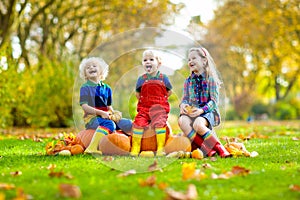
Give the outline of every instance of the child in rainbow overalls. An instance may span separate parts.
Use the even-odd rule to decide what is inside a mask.
[[[172,86],[167,76],[161,73],[158,69],[161,65],[161,58],[152,50],[147,50],[143,52],[142,64],[146,73],[139,77],[136,84],[136,96],[138,99],[137,111],[138,111],[133,123],[132,146],[130,155],[134,156],[138,156],[140,152],[141,140],[143,135],[144,129],[150,126],[155,129],[157,142],[157,150],[156,155],[160,156],[164,155],[164,147],[166,136],[166,125],[168,117],[168,113],[170,112],[170,107],[168,99],[172,92]]]

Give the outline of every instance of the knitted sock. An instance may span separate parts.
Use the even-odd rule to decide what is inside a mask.
[[[103,136],[108,135],[109,131],[110,130],[105,127],[99,126],[98,126],[96,130],[88,147],[86,148],[85,153],[97,153],[102,154],[102,152],[98,150],[98,146],[100,141]]]
[[[156,133],[157,146],[157,150],[156,155],[159,156],[165,155],[164,150],[166,135],[166,127],[162,127],[164,128],[157,128],[155,129]]]
[[[202,136],[203,139],[205,140],[212,136],[210,129],[209,131],[208,131],[203,135]]]
[[[140,152],[141,142],[143,134],[144,129],[134,128],[133,127],[132,143],[132,145],[130,155],[133,156],[138,156]]]
[[[196,133],[194,129],[190,130],[192,131],[186,136],[190,139],[191,143],[194,139],[196,135]]]

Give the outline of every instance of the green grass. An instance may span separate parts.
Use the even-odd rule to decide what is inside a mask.
[[[300,192],[290,190],[289,185],[300,185],[300,159],[299,140],[293,140],[294,137],[300,138],[299,120],[293,122],[273,122],[248,124],[243,122],[227,122],[217,131],[220,137],[225,136],[236,137],[241,134],[246,136],[253,133],[267,137],[250,139],[244,144],[249,151],[257,151],[260,155],[253,158],[243,157],[222,159],[218,157],[215,161],[207,158],[202,160],[186,159],[144,158],[116,157],[112,160],[104,161],[103,157],[97,158],[90,155],[80,155],[67,157],[61,156],[46,156],[44,148],[49,139],[45,139],[41,142],[35,142],[31,139],[23,140],[18,140],[16,135],[11,135],[9,131],[3,131],[0,135],[0,183],[14,184],[16,188],[21,188],[35,199],[69,199],[59,196],[58,184],[67,183],[79,186],[82,193],[81,199],[156,199],[165,199],[166,192],[158,187],[159,183],[164,183],[176,191],[185,192],[189,184],[193,184],[197,187],[198,199],[300,199]],[[186,162],[196,162],[196,166],[200,169],[203,163],[208,163],[213,167],[203,172],[209,177],[201,180],[182,180],[182,164]],[[231,170],[233,166],[239,166],[250,170],[249,175],[232,177],[228,179],[210,179],[210,173],[220,174]],[[47,167],[51,164],[56,164],[55,172],[62,171],[66,174],[70,174],[74,178],[70,179],[63,177],[50,177]],[[147,179],[150,175],[155,175],[157,179],[154,187],[140,187],[140,181]],[[4,195],[6,200],[16,198],[16,189],[8,190],[0,189],[0,200]],[[152,172],[146,172],[148,167],[155,159],[162,170]],[[140,173],[124,177],[117,176],[128,169],[135,169]],[[23,173],[18,176],[12,176],[11,173],[18,171]],[[37,134],[33,129],[26,134]]]

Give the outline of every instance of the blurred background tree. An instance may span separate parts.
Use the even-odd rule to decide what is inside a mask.
[[[258,104],[267,104],[273,112],[271,113],[265,112],[271,117],[281,119],[279,114],[281,107],[277,104],[292,104],[289,117],[283,117],[282,119],[296,119],[300,116],[291,113],[299,112],[299,103],[300,47],[300,28],[299,24],[300,20],[300,5],[298,0],[283,1],[279,0],[255,0],[251,1],[243,0],[226,0],[221,2],[219,7],[215,10],[215,16],[205,28],[201,22],[191,21],[190,27],[195,24],[206,29],[206,34],[199,42],[209,49],[213,55],[224,80],[226,89],[227,95],[235,113],[240,118],[244,118],[249,115],[262,113],[252,113],[257,109],[251,109]],[[282,112],[287,112],[286,105]]]
[[[15,126],[50,127],[62,127],[73,126],[72,98],[74,82],[77,77],[80,60],[91,53],[100,44],[110,45],[111,37],[132,29],[148,27],[167,27],[172,25],[184,6],[180,1],[158,0],[143,0],[139,1],[127,0],[119,1],[89,0],[85,1],[75,0],[58,1],[54,0],[1,0],[0,6],[0,127]],[[279,0],[227,0],[221,1],[215,0],[218,4],[214,18],[206,24],[201,19],[201,15],[192,17],[187,32],[199,43],[208,49],[213,56],[224,81],[227,97],[227,119],[244,119],[251,115],[255,115],[259,117],[267,115],[271,118],[278,119],[300,119],[300,82],[299,78],[300,70],[300,47],[299,43],[300,33],[300,8],[298,0],[283,1]],[[113,45],[111,51],[101,53],[105,60],[113,56],[114,62],[110,63],[110,76],[107,82],[114,87],[123,88],[119,96],[127,95],[126,99],[120,98],[114,99],[122,113],[126,109],[131,111],[125,116],[134,115],[135,99],[131,97],[136,77],[127,77],[129,81],[120,81],[120,76],[130,70],[135,70],[140,64],[141,49],[126,55],[120,54],[122,48],[132,44],[124,38],[121,45]],[[178,115],[177,105],[183,80],[189,73],[186,64],[186,51],[179,62],[182,67],[171,76],[172,82],[179,95],[172,97],[174,116]],[[145,33],[141,36],[128,36],[143,38],[142,42],[155,40],[159,35],[153,35]],[[138,39],[135,45],[139,46]],[[174,45],[179,41],[173,41]]]
[[[115,34],[135,28],[150,26],[155,27],[170,23],[182,6],[181,4],[174,4],[169,1],[148,0],[136,1],[126,0],[122,1],[86,0],[88,1],[74,0],[59,1],[55,0],[2,0],[0,4],[0,97],[1,116],[0,121],[0,127],[11,126],[63,127],[72,125],[72,91],[80,60],[91,52],[95,47]]]

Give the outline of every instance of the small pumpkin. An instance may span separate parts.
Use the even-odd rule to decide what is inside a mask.
[[[84,148],[79,144],[77,144],[72,146],[71,146],[70,150],[72,155],[75,155],[80,154],[84,152]]]
[[[191,154],[192,158],[199,159],[200,159],[200,160],[204,158],[203,152],[198,148],[194,150],[193,150]]]

